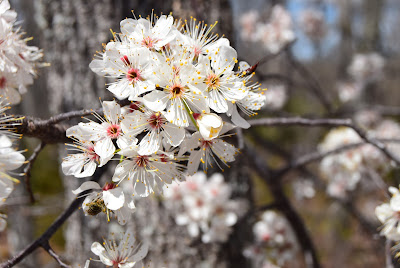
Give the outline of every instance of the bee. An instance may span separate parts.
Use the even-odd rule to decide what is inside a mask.
[[[88,205],[87,214],[88,214],[92,216],[95,216],[102,212],[106,212],[107,208],[106,207],[103,199],[101,198],[97,198],[97,199],[90,203],[86,204],[87,207]]]

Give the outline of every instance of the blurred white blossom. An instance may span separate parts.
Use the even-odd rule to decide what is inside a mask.
[[[272,8],[268,22],[261,21],[257,11],[250,11],[244,14],[240,21],[241,25],[241,35],[244,40],[250,42],[260,42],[264,48],[272,54],[276,53],[288,44],[295,40],[295,36],[292,24],[292,20],[287,10],[282,5],[276,5]]]
[[[300,22],[302,29],[309,38],[313,40],[320,40],[325,36],[327,29],[326,30],[326,25],[324,17],[324,14],[320,11],[312,9],[305,9],[300,15]]]
[[[283,107],[286,103],[288,99],[287,89],[285,85],[282,83],[265,83],[267,88],[267,90],[265,96],[266,100],[265,101],[264,109],[269,110],[279,110],[283,108]]]
[[[362,92],[364,88],[362,84],[355,82],[340,82],[337,84],[337,88],[339,99],[343,102],[347,102],[351,101],[356,100],[360,97]]]
[[[265,267],[260,264],[261,263],[267,267],[273,267],[271,261],[280,266],[286,265],[292,261],[299,250],[297,242],[292,229],[285,218],[273,211],[267,211],[262,214],[261,219],[254,224],[253,229],[255,240],[254,244],[250,246],[244,251],[244,255],[252,260],[254,267]]]
[[[208,180],[204,173],[197,173],[192,176],[186,178],[186,181],[178,185],[174,185],[171,187],[164,187],[165,206],[170,209],[175,218],[177,224],[187,226],[188,232],[191,237],[197,237],[201,234],[202,241],[205,243],[226,242],[232,230],[232,226],[235,225],[239,217],[244,214],[246,206],[243,200],[230,200],[231,188],[229,184],[225,183],[222,175],[217,173],[213,174]]]
[[[348,68],[348,72],[351,77],[357,82],[361,84],[365,84],[379,80],[383,74],[383,70],[385,62],[384,58],[380,55],[376,53],[372,53],[364,54],[359,53],[354,55],[351,63]]]

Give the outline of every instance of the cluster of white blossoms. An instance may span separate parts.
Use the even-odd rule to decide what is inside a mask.
[[[347,69],[348,74],[350,79],[348,81],[338,82],[337,89],[339,97],[342,102],[346,102],[358,99],[361,95],[367,85],[374,82],[378,81],[382,78],[383,74],[383,70],[385,63],[384,58],[380,55],[376,53],[371,53],[363,54],[359,53],[354,55],[352,60],[350,64]]]
[[[20,182],[14,177],[20,174],[13,172],[15,170],[21,167],[25,162],[25,158],[20,151],[15,149],[15,144],[19,136],[12,132],[12,127],[18,124],[18,120],[13,117],[9,115],[5,114],[5,111],[10,108],[3,104],[3,97],[0,96],[0,208],[5,202],[8,197],[14,189],[14,183]],[[0,213],[0,232],[4,230],[6,226],[6,215]]]
[[[358,182],[362,176],[361,172],[362,172],[361,166],[363,162],[363,156],[359,146],[355,148],[337,154],[325,156],[320,164],[320,170],[323,176],[327,178],[329,182],[327,190],[328,194],[335,197],[345,197],[347,192],[354,190]],[[319,150],[323,153],[329,151],[351,144],[355,144],[363,141],[354,130],[350,128],[341,127],[331,130],[326,136],[323,141],[319,146]]]
[[[273,267],[273,263],[282,266],[286,265],[294,259],[299,249],[294,233],[286,219],[273,211],[265,211],[262,215],[260,220],[253,225],[253,232],[255,240],[254,244],[244,250],[244,255],[252,260],[253,267]]]
[[[201,234],[202,243],[226,242],[228,238],[239,217],[246,211],[246,203],[242,200],[234,200],[230,199],[232,190],[230,185],[224,182],[224,178],[222,174],[216,173],[209,178],[203,173],[198,172],[192,176],[188,176],[185,181],[178,185],[176,184],[164,188],[164,204],[172,213],[178,225],[187,226],[188,232],[191,237],[197,237]]]
[[[369,177],[373,174],[384,174],[392,168],[391,162],[380,150],[369,144],[365,144],[339,153],[327,156],[320,162],[320,170],[324,177],[328,179],[329,183],[327,191],[332,196],[340,198],[346,197],[348,191],[354,190],[362,177]],[[363,141],[357,133],[351,128],[342,127],[331,130],[326,136],[323,142],[319,145],[319,149],[322,153],[336,149],[347,145],[360,143]],[[370,122],[370,126],[364,125],[369,129],[368,136],[381,139],[394,139],[400,135],[400,125],[392,120],[382,119],[374,124]],[[400,145],[395,143],[387,143],[386,145],[389,151],[400,157]],[[374,118],[373,121],[377,120],[379,118]]]
[[[14,24],[16,21],[17,13],[10,9],[10,5],[8,0],[1,0],[0,3],[0,81],[0,95],[4,96],[10,104],[16,104],[20,102],[22,94],[26,93],[27,89],[26,86],[31,85],[36,74],[36,62],[43,57],[42,51],[36,47],[27,45],[27,42],[32,38],[23,38],[23,34],[18,27],[16,30]]]
[[[250,73],[251,66],[244,62],[238,64],[236,52],[229,44],[229,39],[219,37],[210,32],[216,24],[209,26],[193,19],[188,22],[175,21],[171,15],[163,15],[157,18],[124,19],[121,23],[121,34],[114,33],[115,40],[106,44],[104,52],[91,62],[90,67],[95,73],[112,79],[106,88],[120,100],[130,100],[131,104],[123,107],[116,101],[102,101],[104,117],[94,113],[97,120],[73,126],[67,130],[67,136],[75,141],[70,146],[75,152],[64,159],[62,165],[63,173],[80,178],[93,175],[97,167],[102,167],[113,159],[118,159],[119,163],[115,170],[112,180],[102,187],[95,182],[86,182],[73,193],[79,194],[91,188],[96,191],[85,198],[84,210],[87,215],[96,215],[102,212],[118,217],[119,222],[124,224],[134,210],[131,196],[145,197],[152,193],[160,192],[165,185],[184,180],[186,171],[190,176],[197,172],[201,163],[205,171],[214,164],[222,169],[235,159],[238,150],[222,139],[231,135],[225,134],[236,126],[246,128],[250,126],[239,114],[240,110],[246,115],[254,115],[265,103],[265,95],[259,84],[251,81],[254,73]],[[226,122],[221,118],[230,118],[230,122]]]
[[[300,23],[303,30],[306,35],[311,39],[317,41],[322,39],[325,35],[327,31],[325,22],[324,15],[321,11],[313,9],[308,9],[303,11],[300,15]]]
[[[275,5],[271,11],[270,17],[268,22],[261,21],[258,12],[253,10],[243,14],[240,21],[241,25],[241,36],[243,40],[251,42],[260,42],[266,50],[273,54],[277,53],[284,47],[295,40],[295,35],[293,29],[291,17],[282,5]]]

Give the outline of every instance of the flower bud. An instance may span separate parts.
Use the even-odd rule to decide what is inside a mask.
[[[223,126],[223,122],[221,118],[216,114],[210,113],[203,113],[196,118],[200,133],[205,140],[211,140],[217,137]]]

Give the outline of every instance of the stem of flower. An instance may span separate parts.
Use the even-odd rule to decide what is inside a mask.
[[[189,116],[193,124],[197,129],[198,131],[199,129],[199,128],[196,122],[196,121],[193,116],[193,113],[189,108],[185,101],[183,101],[183,103],[185,107],[185,109]]]

